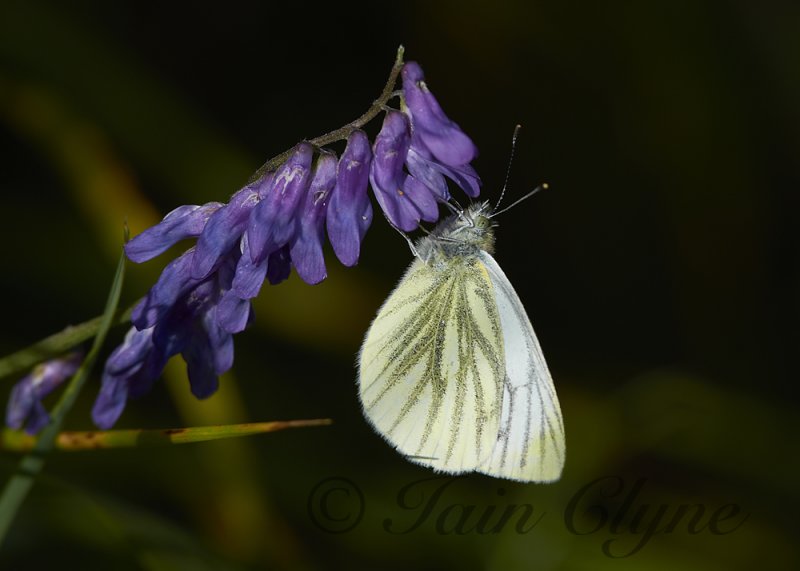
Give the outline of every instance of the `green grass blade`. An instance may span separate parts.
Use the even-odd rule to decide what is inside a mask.
[[[92,369],[116,314],[125,272],[125,256],[123,251],[120,257],[101,321],[93,344],[78,372],[73,376],[51,414],[52,420],[42,432],[31,452],[21,459],[18,469],[7,483],[0,497],[0,543],[1,545],[20,507],[33,485],[35,478],[42,469],[47,454],[51,451],[55,444],[66,414],[73,405]],[[125,233],[127,238],[127,228]]]
[[[202,442],[260,434],[294,428],[324,426],[332,424],[332,419],[308,419],[237,424],[171,429],[137,429],[73,432],[62,432],[58,434],[54,443],[54,450],[73,451],[166,445]],[[23,452],[35,449],[38,439],[21,431],[5,429],[0,436],[0,450]]]

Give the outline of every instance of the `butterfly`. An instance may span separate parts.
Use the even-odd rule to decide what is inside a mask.
[[[450,216],[414,244],[415,260],[378,312],[365,337],[359,356],[359,391],[364,413],[377,432],[410,461],[450,474],[476,472],[523,482],[547,482],[559,480],[566,457],[563,419],[553,382],[532,325],[515,290],[494,258],[494,216],[498,213],[487,203],[476,203]]]

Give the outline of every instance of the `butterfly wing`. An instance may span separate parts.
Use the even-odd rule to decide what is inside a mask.
[[[379,311],[365,338],[360,355],[359,377],[360,395],[365,414],[378,432],[411,461],[448,473],[456,473],[475,470],[489,458],[495,445],[500,424],[501,398],[503,387],[503,347],[500,318],[494,298],[492,281],[482,262],[474,258],[453,258],[437,268],[415,259],[404,277]]]
[[[565,459],[565,441],[562,415],[552,379],[530,321],[520,300],[501,268],[487,252],[481,252],[480,258],[489,274],[493,286],[504,339],[505,373],[502,392],[502,412],[496,445],[490,459],[477,469],[489,475],[523,481],[552,482],[560,477]]]

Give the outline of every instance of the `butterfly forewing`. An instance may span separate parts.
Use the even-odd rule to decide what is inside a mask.
[[[456,473],[475,470],[487,463],[495,448],[499,431],[504,372],[504,347],[499,314],[489,273],[479,259],[472,257],[450,259],[444,265],[432,266],[416,259],[381,309],[366,335],[360,357],[360,394],[365,413],[380,434],[411,460],[444,472]]]
[[[565,442],[562,416],[552,379],[530,321],[516,293],[501,268],[488,253],[482,251],[480,258],[488,272],[492,283],[504,338],[505,370],[502,393],[502,412],[496,446],[491,456],[478,470],[489,475],[525,481],[552,481],[560,478],[565,458]]]

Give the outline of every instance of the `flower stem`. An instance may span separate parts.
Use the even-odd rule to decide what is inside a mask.
[[[340,128],[313,139],[308,142],[316,147],[321,147],[342,140],[346,140],[353,131],[362,127],[368,123],[380,113],[388,102],[394,95],[394,87],[403,65],[404,47],[400,45],[397,51],[396,58],[386,83],[381,93],[368,110],[355,120]],[[291,156],[294,149],[290,149],[270,159],[251,176],[248,183],[256,182],[267,173],[276,169]]]

